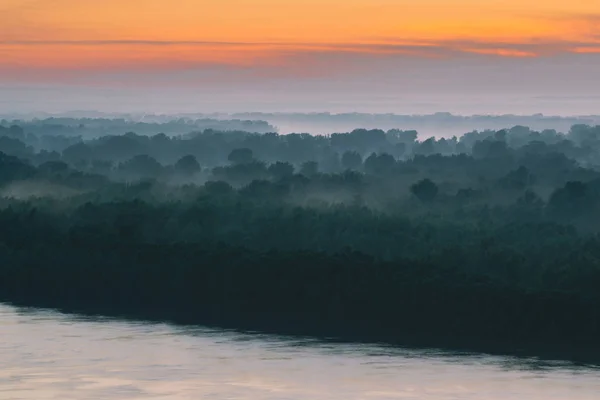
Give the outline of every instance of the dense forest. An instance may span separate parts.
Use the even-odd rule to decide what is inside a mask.
[[[48,125],[77,126],[81,123],[97,129],[88,132],[95,135],[112,133],[122,129],[121,133],[128,131],[149,135],[160,133],[173,134],[187,133],[195,125],[193,129],[240,130],[259,133],[274,132],[284,133],[309,132],[313,134],[326,134],[351,131],[357,127],[388,130],[401,127],[418,130],[422,136],[459,136],[468,131],[489,129],[498,130],[518,125],[527,126],[534,130],[554,129],[565,132],[569,130],[571,126],[583,124],[592,126],[600,124],[600,115],[562,116],[545,115],[541,114],[527,115],[504,114],[500,115],[460,115],[444,112],[429,114],[363,113],[356,112],[346,113],[314,112],[310,113],[286,112],[277,113],[263,112],[229,113],[182,113],[177,115],[148,113],[106,113],[95,111],[69,112],[58,114],[37,113],[15,114],[0,114],[0,119],[4,119],[4,125],[13,123],[30,126],[32,130],[42,125],[45,133],[51,132]],[[72,133],[82,132],[71,128]],[[112,132],[108,127],[116,127]]]
[[[595,115],[585,116],[555,116],[539,114],[529,115],[515,115],[511,114],[497,115],[458,115],[446,112],[440,112],[422,115],[406,115],[391,113],[378,114],[368,113],[334,113],[322,112],[320,113],[241,113],[229,114],[229,118],[249,120],[263,120],[280,128],[283,133],[306,131],[316,134],[322,134],[349,131],[357,127],[388,130],[400,127],[409,127],[417,130],[424,135],[444,136],[461,135],[465,132],[476,130],[491,129],[498,130],[508,127],[519,125],[527,126],[535,130],[554,129],[567,132],[571,126],[579,124],[595,125],[600,124],[600,116]]]
[[[171,118],[167,119],[153,116],[137,116],[125,115],[118,118],[79,118],[59,116],[32,119],[6,118],[0,119],[0,126],[6,128],[12,126],[19,126],[29,134],[30,141],[39,136],[43,138],[50,137],[67,137],[73,140],[95,138],[110,135],[117,135],[127,132],[134,132],[144,135],[153,135],[161,133],[172,135],[180,135],[195,131],[201,131],[211,129],[222,131],[241,130],[252,133],[263,133],[272,132],[277,129],[263,120],[220,119],[205,117],[193,118],[189,117]],[[33,142],[34,146],[45,147],[43,143]]]
[[[62,121],[64,128],[45,128],[46,122],[0,123],[0,300],[86,312],[127,315],[291,333],[319,334],[354,339],[443,346],[578,351],[600,354],[600,156],[600,126],[578,124],[563,133],[550,129],[536,131],[521,125],[499,130],[472,131],[455,138],[421,138],[415,130],[358,129],[329,135],[254,133],[236,127],[224,130],[191,126],[190,131],[146,134],[132,131],[116,122],[89,119]],[[105,135],[78,135],[68,130],[80,125],[113,132]]]

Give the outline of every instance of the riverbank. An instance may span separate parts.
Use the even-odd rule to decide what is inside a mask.
[[[22,253],[19,261],[14,253],[10,268],[0,268],[0,299],[22,305],[58,308],[66,311],[138,318],[187,324],[200,324],[284,334],[330,337],[345,341],[380,342],[401,345],[448,348],[521,355],[545,356],[585,361],[600,360],[600,348],[597,343],[600,323],[600,303],[595,299],[568,292],[528,291],[498,285],[491,281],[478,280],[454,270],[431,264],[406,261],[382,262],[358,254],[334,255],[304,252],[277,252],[261,253],[225,246],[175,245],[171,246],[102,244],[72,246],[56,244],[51,248],[41,246]]]

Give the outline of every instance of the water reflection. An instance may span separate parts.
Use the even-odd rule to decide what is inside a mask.
[[[458,399],[529,399],[534,400],[597,399],[600,392],[600,371],[593,367],[560,362],[427,350],[402,349],[390,346],[321,342],[314,339],[293,339],[261,334],[254,335],[197,327],[176,327],[170,325],[64,315],[48,311],[18,309],[0,305],[0,399],[7,399],[246,399],[416,399],[435,400]]]

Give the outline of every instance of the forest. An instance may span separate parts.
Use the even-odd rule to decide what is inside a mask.
[[[351,339],[469,348],[600,355],[600,140],[600,126],[577,124],[565,132],[548,129],[538,131],[519,125],[498,130],[471,131],[455,137],[421,137],[416,130],[361,129],[324,135],[247,132],[237,123],[220,127],[178,126],[176,132],[156,124],[168,134],[129,131],[137,126],[101,119],[57,120],[50,129],[47,122],[1,121],[0,126],[0,301],[117,316],[129,315],[187,323],[211,324],[284,333],[311,334]],[[107,134],[72,134],[90,125]]]

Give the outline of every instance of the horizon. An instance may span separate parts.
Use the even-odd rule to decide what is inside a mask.
[[[562,114],[528,113],[458,113],[441,110],[421,113],[376,112],[356,111],[347,111],[333,112],[324,110],[304,111],[293,110],[285,111],[239,111],[181,112],[169,113],[137,111],[103,111],[92,109],[68,109],[64,111],[51,112],[42,110],[0,113],[0,118],[5,118],[10,115],[36,119],[55,118],[93,119],[100,118],[114,119],[119,118],[125,118],[129,116],[186,118],[215,118],[224,117],[239,118],[244,115],[301,116],[326,115],[333,116],[358,115],[385,116],[410,117],[429,117],[439,115],[447,115],[453,117],[467,118],[490,117],[494,118],[509,117],[525,118],[529,117],[571,119],[600,117],[600,112],[596,114]]]
[[[165,95],[165,91],[131,92],[88,90],[81,88],[14,88],[0,87],[0,114],[63,114],[76,112],[83,113],[128,114],[137,113],[170,115],[193,114],[224,114],[259,113],[287,114],[296,113],[320,113],[343,114],[351,113],[413,115],[431,115],[437,113],[449,113],[462,116],[500,116],[505,115],[526,116],[537,115],[561,117],[580,117],[600,115],[597,105],[600,100],[600,96],[541,96],[521,97],[507,96],[500,98],[490,93],[489,97],[457,95],[424,96],[409,98],[378,98],[369,97],[361,101],[359,95],[346,97],[346,101],[334,97],[317,105],[312,97],[286,98],[276,94],[268,95],[251,93],[232,95],[227,93],[206,97],[183,91]]]
[[[426,0],[417,4],[402,0],[329,0],[321,1],[225,0],[218,3],[200,4],[191,0],[180,1],[177,8],[163,0],[86,2],[71,0],[4,0],[0,11],[6,17],[0,35],[0,107],[11,112],[52,111],[61,112],[80,107],[106,111],[188,112],[297,111],[429,113],[444,110],[459,114],[506,113],[571,115],[596,113],[600,89],[600,3],[577,0],[564,4],[560,1],[496,2]]]

